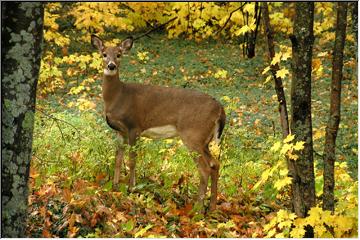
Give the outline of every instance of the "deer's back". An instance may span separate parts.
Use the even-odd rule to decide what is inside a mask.
[[[222,105],[212,97],[208,95],[195,90],[187,89],[156,86],[135,84],[126,84],[125,91],[133,92],[133,107],[136,108],[142,117],[141,121],[144,128],[166,125],[170,125],[185,124],[196,126],[200,126],[207,121],[215,121],[221,113]]]

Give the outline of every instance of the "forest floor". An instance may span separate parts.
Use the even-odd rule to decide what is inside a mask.
[[[267,75],[261,73],[269,65],[265,44],[259,40],[255,58],[246,60],[239,45],[234,42],[222,42],[208,41],[200,43],[182,39],[169,40],[163,35],[155,34],[150,38],[143,38],[139,40],[129,54],[122,59],[119,77],[126,82],[137,82],[165,86],[173,86],[196,89],[214,96],[226,107],[227,120],[223,141],[217,210],[213,212],[199,213],[193,207],[199,179],[195,164],[185,148],[178,139],[159,141],[144,139],[138,144],[137,183],[134,193],[127,193],[125,179],[117,191],[112,190],[111,183],[116,146],[116,135],[106,124],[102,116],[101,73],[93,68],[101,59],[84,60],[95,51],[90,44],[73,43],[67,50],[64,59],[64,51],[56,48],[50,61],[57,62],[56,57],[68,61],[57,64],[63,84],[50,93],[38,92],[30,182],[28,237],[249,237],[265,237],[264,227],[279,209],[289,208],[289,187],[277,191],[272,180],[255,189],[254,185],[260,180],[263,172],[273,166],[279,157],[269,151],[275,142],[281,140],[278,107],[272,80],[266,81]],[[357,180],[357,80],[354,72],[354,58],[345,56],[341,120],[337,141],[337,159],[347,163],[351,176]],[[321,168],[325,129],[328,118],[331,72],[331,46],[320,46],[315,44],[312,105],[315,159],[317,168]],[[288,104],[290,91],[291,75],[284,77],[284,85]],[[44,82],[39,85],[42,90],[50,87],[48,83]],[[281,63],[290,70],[290,60]],[[283,41],[283,45],[289,47],[290,41]],[[317,183],[317,190],[322,185]]]

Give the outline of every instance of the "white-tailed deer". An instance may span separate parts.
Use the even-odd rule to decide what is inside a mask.
[[[130,50],[133,44],[133,38],[128,38],[122,41],[118,46],[106,47],[99,37],[92,35],[91,41],[93,46],[98,49],[103,59],[104,72],[102,90],[105,107],[105,115],[108,125],[119,133],[127,144],[133,147],[139,137],[143,136],[156,139],[163,138],[179,137],[187,148],[198,153],[199,157],[195,159],[200,175],[200,182],[198,196],[199,201],[202,206],[207,190],[209,176],[211,179],[210,211],[216,208],[217,188],[220,162],[213,158],[209,150],[209,143],[213,140],[219,142],[225,124],[226,116],[224,110],[220,103],[210,96],[193,90],[186,89],[155,86],[131,83],[125,83],[119,80],[120,57],[126,52]],[[117,186],[120,179],[120,172],[123,161],[123,146],[119,146],[115,162],[115,168],[113,185]],[[130,163],[129,190],[135,186],[135,161],[136,155],[135,151],[130,151]]]

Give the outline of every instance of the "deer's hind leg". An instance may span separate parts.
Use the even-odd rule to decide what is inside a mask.
[[[204,205],[204,201],[207,190],[208,182],[211,171],[210,165],[209,164],[203,152],[200,157],[197,160],[197,166],[199,171],[200,177],[200,181],[198,193],[198,201],[201,205],[202,206]]]
[[[210,152],[208,147],[207,146],[205,152],[208,158],[211,163],[211,174],[210,172],[211,178],[211,190],[210,207],[210,211],[212,211],[216,209],[218,186],[219,173],[220,165],[219,161],[212,156]]]
[[[118,146],[116,155],[115,160],[114,174],[113,185],[113,190],[117,190],[119,185],[120,180],[121,170],[124,160],[124,151],[125,149],[124,144],[127,144],[128,140],[127,142],[128,138],[127,137],[123,137],[123,135],[118,132]]]
[[[137,130],[133,129],[132,129],[130,130],[129,131],[129,136],[128,141],[129,139],[130,150],[129,154],[130,158],[129,165],[130,170],[129,183],[129,191],[132,191],[135,185],[136,173],[135,175],[136,159],[136,155],[137,157],[136,150],[134,148],[139,137],[139,134]]]
[[[188,128],[186,132],[179,132],[180,137],[184,144],[190,151],[198,153],[200,156],[195,159],[199,173],[200,177],[200,182],[198,192],[198,201],[202,207],[204,205],[204,201],[207,190],[208,182],[212,170],[211,165],[212,167],[211,159],[212,161],[211,155],[208,154],[208,150],[206,150],[207,146],[206,142],[208,141],[205,135],[207,134],[194,134],[195,130],[194,130]]]

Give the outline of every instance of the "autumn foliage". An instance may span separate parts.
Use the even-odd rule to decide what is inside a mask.
[[[304,236],[304,225],[312,225],[316,237],[356,237],[358,220],[357,165],[357,116],[357,93],[355,37],[349,30],[346,38],[342,103],[342,117],[337,143],[335,196],[337,201],[334,213],[320,209],[323,182],[322,157],[329,100],[332,48],[335,36],[336,6],[333,2],[315,2],[314,34],[316,38],[312,62],[312,104],[316,194],[318,206],[311,209],[307,218],[300,218],[291,212],[290,178],[285,159],[297,160],[299,151],[304,148],[304,142],[296,142],[294,134],[282,139],[277,109],[277,100],[273,85],[272,66],[279,65],[275,75],[283,80],[286,97],[289,98],[290,90],[292,50],[287,34],[293,32],[294,3],[269,2],[270,23],[274,31],[276,53],[272,59],[268,59],[264,26],[255,19],[255,2],[63,2],[46,4],[44,23],[44,48],[38,84],[32,163],[30,173],[29,219],[27,232],[30,237],[191,237],[292,237],[299,238]],[[217,210],[211,213],[198,211],[193,204],[196,197],[198,178],[195,164],[179,139],[159,141],[142,139],[136,147],[139,154],[137,166],[138,180],[134,193],[127,193],[125,176],[117,192],[112,190],[112,179],[117,141],[116,136],[103,119],[103,107],[101,91],[102,59],[90,43],[90,35],[95,32],[110,44],[117,44],[128,35],[137,36],[166,22],[175,18],[163,27],[137,40],[132,51],[121,59],[120,76],[123,81],[166,86],[173,86],[198,89],[217,98],[224,106],[229,122],[225,129],[221,147],[213,150],[221,155],[221,164]],[[251,60],[246,55],[250,37],[258,27],[256,54]]]

